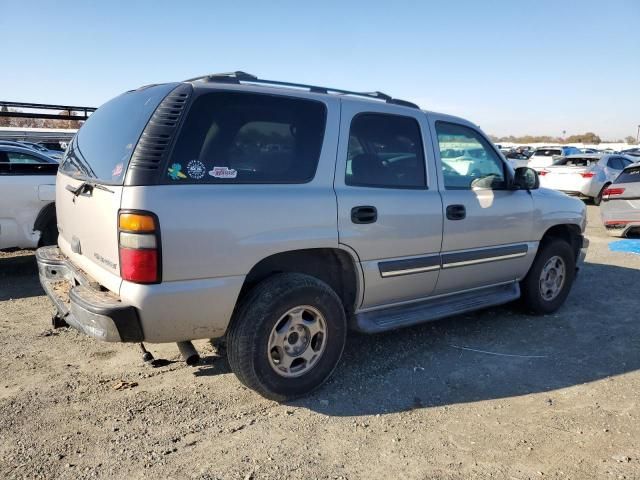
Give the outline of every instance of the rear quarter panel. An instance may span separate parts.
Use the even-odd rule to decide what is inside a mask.
[[[161,233],[163,282],[201,279],[227,276],[246,275],[257,262],[272,254],[296,249],[338,247],[336,220],[336,201],[331,186],[304,184],[300,185],[171,185],[147,187],[124,187],[121,207],[151,211],[158,216]]]

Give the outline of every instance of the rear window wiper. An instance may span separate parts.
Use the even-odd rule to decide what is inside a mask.
[[[106,191],[111,193],[115,192],[103,185],[93,182],[88,181],[84,181],[76,187],[70,185],[66,185],[65,189],[69,191],[76,197],[84,193],[91,193],[94,188]]]

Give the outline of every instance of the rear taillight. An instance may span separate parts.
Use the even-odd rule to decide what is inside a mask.
[[[542,170],[538,172],[538,176],[544,176],[548,174],[550,172],[547,170]]]
[[[611,196],[618,196],[623,194],[625,190],[624,188],[607,188],[603,191],[602,198],[606,200],[610,199]]]
[[[123,280],[139,283],[157,283],[161,281],[160,254],[160,242],[159,227],[157,217],[149,212],[137,211],[122,211],[119,215],[119,226],[118,230],[119,240],[120,273]]]
[[[595,173],[593,172],[585,172],[580,175],[584,178],[591,178],[595,176]]]

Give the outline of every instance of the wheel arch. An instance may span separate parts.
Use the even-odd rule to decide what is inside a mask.
[[[575,258],[577,259],[580,253],[580,249],[582,248],[582,232],[580,226],[575,224],[557,224],[548,228],[542,237],[541,243],[555,239],[560,239],[566,241],[572,248]]]
[[[354,312],[359,302],[362,290],[362,274],[359,267],[359,262],[352,252],[337,248],[312,248],[279,252],[263,258],[252,267],[245,279],[238,298],[238,305],[254,286],[272,275],[280,273],[300,273],[312,276],[325,282],[333,289],[340,298],[348,315]]]
[[[52,221],[56,222],[56,214],[55,203],[53,202],[47,204],[41,209],[36,218],[34,223],[33,230],[42,232],[45,227]]]

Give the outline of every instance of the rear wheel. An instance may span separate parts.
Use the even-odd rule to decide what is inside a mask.
[[[521,282],[522,298],[524,304],[527,309],[536,314],[547,314],[556,311],[564,302],[568,295],[575,277],[575,258],[573,249],[566,241],[556,238],[551,238],[542,242],[533,264],[525,279]]]
[[[275,275],[262,282],[251,291],[243,301],[235,316],[227,336],[228,357],[231,368],[241,382],[267,398],[280,401],[297,397],[309,393],[327,380],[339,362],[345,344],[347,327],[343,306],[337,294],[325,283],[308,275],[288,273]]]
[[[599,206],[601,203],[604,190],[610,186],[610,184],[605,184],[596,197],[593,197],[593,204],[597,206]]]
[[[40,247],[45,246],[56,245],[58,236],[57,223],[55,219],[46,224],[41,232],[40,239],[38,245]]]

